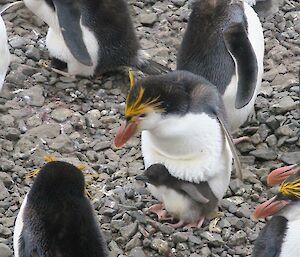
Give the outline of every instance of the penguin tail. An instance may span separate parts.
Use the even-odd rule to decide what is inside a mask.
[[[144,73],[145,73],[149,75],[158,75],[170,72],[171,70],[167,67],[156,62],[152,60],[144,60],[144,61],[137,64],[136,67],[138,69]]]

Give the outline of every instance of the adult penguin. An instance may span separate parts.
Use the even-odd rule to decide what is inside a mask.
[[[108,257],[107,248],[95,219],[92,207],[85,195],[85,186],[84,177],[81,171],[74,166],[68,163],[60,161],[54,161],[48,163],[42,167],[35,180],[28,194],[26,195],[16,220],[14,231],[14,247],[15,257],[33,257],[31,256],[46,257],[60,256],[69,257],[80,257],[84,256],[95,257]]]
[[[157,163],[164,165],[170,175],[185,182],[197,183],[206,182],[208,187],[207,192],[211,192],[215,198],[214,202],[219,203],[228,187],[232,168],[232,156],[237,157],[234,146],[226,127],[226,117],[222,99],[217,90],[211,83],[202,77],[186,71],[175,71],[167,74],[147,77],[134,84],[131,77],[131,88],[126,100],[125,113],[126,122],[118,129],[114,142],[117,147],[123,146],[138,130],[142,131],[141,145],[145,168]],[[175,206],[180,205],[183,201],[177,201],[175,197],[170,197],[164,202],[164,195],[167,191],[171,194],[173,189],[153,185],[147,185],[151,193],[159,200],[163,202],[168,211],[174,212],[167,206],[171,205]],[[198,220],[188,219],[183,219],[175,226],[194,224],[201,225],[204,220],[204,215],[194,215]],[[155,205],[149,210],[159,213],[162,209],[162,205]],[[210,195],[204,194],[204,198],[211,199]]]
[[[294,174],[289,176],[280,186],[277,195],[264,203],[258,206],[252,216],[256,219],[265,218],[272,215],[273,216],[267,223],[260,233],[255,243],[252,256],[255,257],[296,257],[300,256],[299,234],[300,228],[300,169]]]
[[[34,13],[47,23],[49,27],[46,39],[46,44],[53,59],[53,64],[57,67],[61,69],[66,66],[69,73],[73,75],[91,76],[97,73],[102,73],[116,69],[122,66],[128,66],[135,67],[148,74],[159,74],[162,72],[170,71],[167,68],[151,60],[145,51],[142,50],[135,33],[126,0],[91,0],[87,1],[77,0],[24,0],[26,6]]]
[[[189,71],[204,77],[216,86],[224,101],[225,108],[228,115],[228,121],[229,127],[232,132],[239,128],[247,119],[251,112],[254,112],[254,103],[261,84],[263,72],[264,42],[263,32],[261,24],[255,12],[247,3],[240,0],[195,0],[192,6],[192,12],[189,18],[188,25],[177,56],[177,69]]]
[[[8,44],[6,28],[3,20],[1,16],[2,12],[0,12],[0,57],[1,55],[0,62],[0,92],[1,92],[8,69],[10,62],[10,54]]]

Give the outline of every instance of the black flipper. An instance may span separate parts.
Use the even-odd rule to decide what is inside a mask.
[[[190,183],[181,183],[180,185],[180,189],[184,191],[186,193],[194,200],[202,204],[205,204],[209,202],[209,199],[208,199],[201,194],[198,190],[196,186]]]
[[[249,103],[255,91],[257,80],[258,71],[258,67],[255,53],[249,40],[244,25],[241,23],[235,23],[226,30],[223,35],[227,49],[235,60],[237,65],[238,79],[238,86],[235,104],[236,109],[241,109]]]
[[[279,257],[283,240],[287,226],[287,219],[281,216],[275,216],[270,219],[265,226],[261,231],[258,237],[255,242],[254,247],[252,254],[252,257]]]
[[[57,14],[61,31],[66,44],[73,56],[81,63],[88,66],[92,66],[93,64],[90,56],[88,52],[85,44],[83,40],[83,35],[80,24],[80,19],[81,15],[80,11],[73,1],[65,0],[64,1],[60,0],[53,0],[53,1]]]
[[[170,72],[171,70],[168,68],[152,60],[146,60],[141,63],[136,65],[136,68],[145,73],[149,75],[158,75]]]

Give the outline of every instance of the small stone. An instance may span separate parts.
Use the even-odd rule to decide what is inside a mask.
[[[271,106],[271,110],[272,110],[279,114],[283,113],[287,113],[285,112],[292,110],[296,108],[297,104],[290,96],[286,96],[282,98],[281,98],[278,103]]]
[[[274,151],[270,149],[266,148],[260,148],[262,149],[258,149],[250,152],[250,154],[254,156],[259,159],[266,160],[275,160],[277,157],[277,153]]]
[[[40,59],[40,50],[37,48],[32,46],[31,45],[25,53],[26,56],[34,60],[35,61],[39,61]]]
[[[74,113],[70,110],[65,108],[58,108],[54,110],[53,110],[51,114],[52,118],[57,121],[59,122],[63,122],[67,120],[71,115],[72,117],[72,113]]]
[[[241,245],[246,243],[247,235],[244,231],[240,230],[238,232],[234,233],[232,237],[229,238],[228,245],[233,246]]]
[[[62,134],[57,137],[52,141],[50,142],[49,147],[54,150],[58,151],[61,153],[69,153],[73,151],[74,149],[74,145],[69,136],[65,135]]]
[[[26,103],[32,106],[40,107],[43,106],[45,99],[43,95],[43,88],[39,85],[31,87],[30,88],[21,92],[21,95]]]
[[[101,123],[100,124],[101,112],[99,110],[95,109],[90,111],[85,115],[87,126],[94,128],[98,128],[99,127]]]
[[[0,243],[0,257],[9,257],[13,256],[13,253],[11,249],[6,245],[2,243]]]
[[[146,257],[146,256],[142,248],[140,247],[136,247],[132,249],[129,254],[130,257]]]
[[[187,233],[181,232],[177,232],[173,234],[172,237],[173,241],[175,244],[180,242],[184,242],[188,240],[188,236]]]
[[[144,14],[140,14],[139,18],[141,23],[142,24],[146,26],[151,26],[155,23],[157,19],[157,15],[154,13],[142,13]]]
[[[112,256],[117,257],[118,255],[123,254],[123,252],[119,247],[116,242],[112,240],[108,245],[111,251]]]
[[[0,201],[3,200],[5,200],[9,195],[9,193],[3,182],[0,180]]]
[[[297,152],[287,152],[280,155],[279,158],[281,160],[288,164],[295,164],[300,163],[300,151],[295,151]]]
[[[158,238],[154,238],[151,243],[151,247],[155,250],[157,250],[160,254],[164,254],[168,252],[169,251],[169,247],[167,242],[163,240]]]
[[[121,235],[127,240],[130,238],[137,232],[138,228],[138,224],[136,222],[134,223],[133,223],[127,226],[122,227],[120,230]]]
[[[129,251],[134,248],[142,245],[142,243],[140,239],[141,235],[142,234],[138,233],[126,244],[125,249],[127,251]]]
[[[202,237],[207,240],[208,240],[208,242],[215,246],[220,246],[224,244],[224,242],[222,238],[219,234],[213,233],[211,233],[207,231],[206,231],[202,233],[201,232],[201,237]]]

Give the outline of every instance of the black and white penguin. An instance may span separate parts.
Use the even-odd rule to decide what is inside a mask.
[[[36,178],[29,192],[25,197],[16,220],[14,231],[14,247],[15,257],[47,256],[51,257],[55,256],[74,257],[90,256],[97,257],[107,257],[108,255],[106,244],[102,236],[94,216],[93,210],[88,200],[85,195],[85,186],[84,177],[81,171],[74,166],[68,163],[60,161],[52,161],[43,166]]]
[[[172,226],[179,227],[187,223],[196,227],[201,227],[205,217],[216,211],[218,202],[218,198],[213,193],[207,181],[195,183],[182,180],[175,177],[170,174],[164,165],[160,164],[153,164],[141,175],[140,175],[135,178],[155,186],[158,190],[162,191],[162,200],[165,207],[171,215],[180,221],[176,224]],[[196,224],[192,223],[196,221]]]
[[[219,201],[224,195],[229,183],[232,166],[232,153],[236,154],[231,138],[226,129],[226,120],[223,102],[216,88],[203,78],[186,71],[175,71],[167,74],[147,77],[132,85],[126,100],[125,114],[126,122],[118,129],[114,142],[116,147],[121,147],[134,135],[137,130],[142,130],[141,145],[146,170],[150,165],[158,163],[163,164],[174,179],[179,179],[187,182],[196,183],[206,182],[214,195]],[[164,189],[149,184],[148,189],[158,200],[163,201],[168,212],[168,204],[163,199]],[[175,201],[171,196],[169,205],[181,206],[182,201]],[[175,190],[169,189],[171,194]],[[185,223],[192,220],[184,220]],[[197,222],[195,219],[192,223]]]
[[[273,216],[267,223],[260,233],[255,243],[252,255],[254,257],[296,257],[300,256],[299,234],[300,228],[300,170],[289,177],[282,183],[276,196],[257,207],[253,215],[255,219],[265,218],[272,215]]]
[[[0,92],[1,92],[8,69],[10,62],[10,55],[8,43],[7,36],[6,28],[3,20],[1,16],[2,12],[0,12]]]
[[[282,184],[281,183],[290,176],[297,173],[299,170],[300,172],[300,163],[297,164],[288,166],[281,167],[274,170],[268,175],[267,180],[268,185],[272,185],[271,186]]]
[[[263,32],[261,24],[255,12],[246,1],[238,0],[194,0],[192,7],[192,12],[189,18],[188,25],[177,56],[177,69],[189,71],[204,77],[217,87],[223,99],[228,118],[229,127],[232,132],[239,128],[247,119],[254,110],[254,103],[261,84],[263,72],[264,42]]]
[[[61,66],[67,65],[68,72],[73,75],[91,76],[97,73],[102,73],[113,70],[122,66],[128,66],[135,67],[148,74],[159,74],[163,72],[169,71],[167,68],[151,60],[147,53],[141,47],[136,36],[130,16],[126,0],[91,0],[87,1],[75,0],[24,0],[26,6],[34,13],[47,23],[49,27],[46,39],[46,44],[53,59],[53,64]]]

